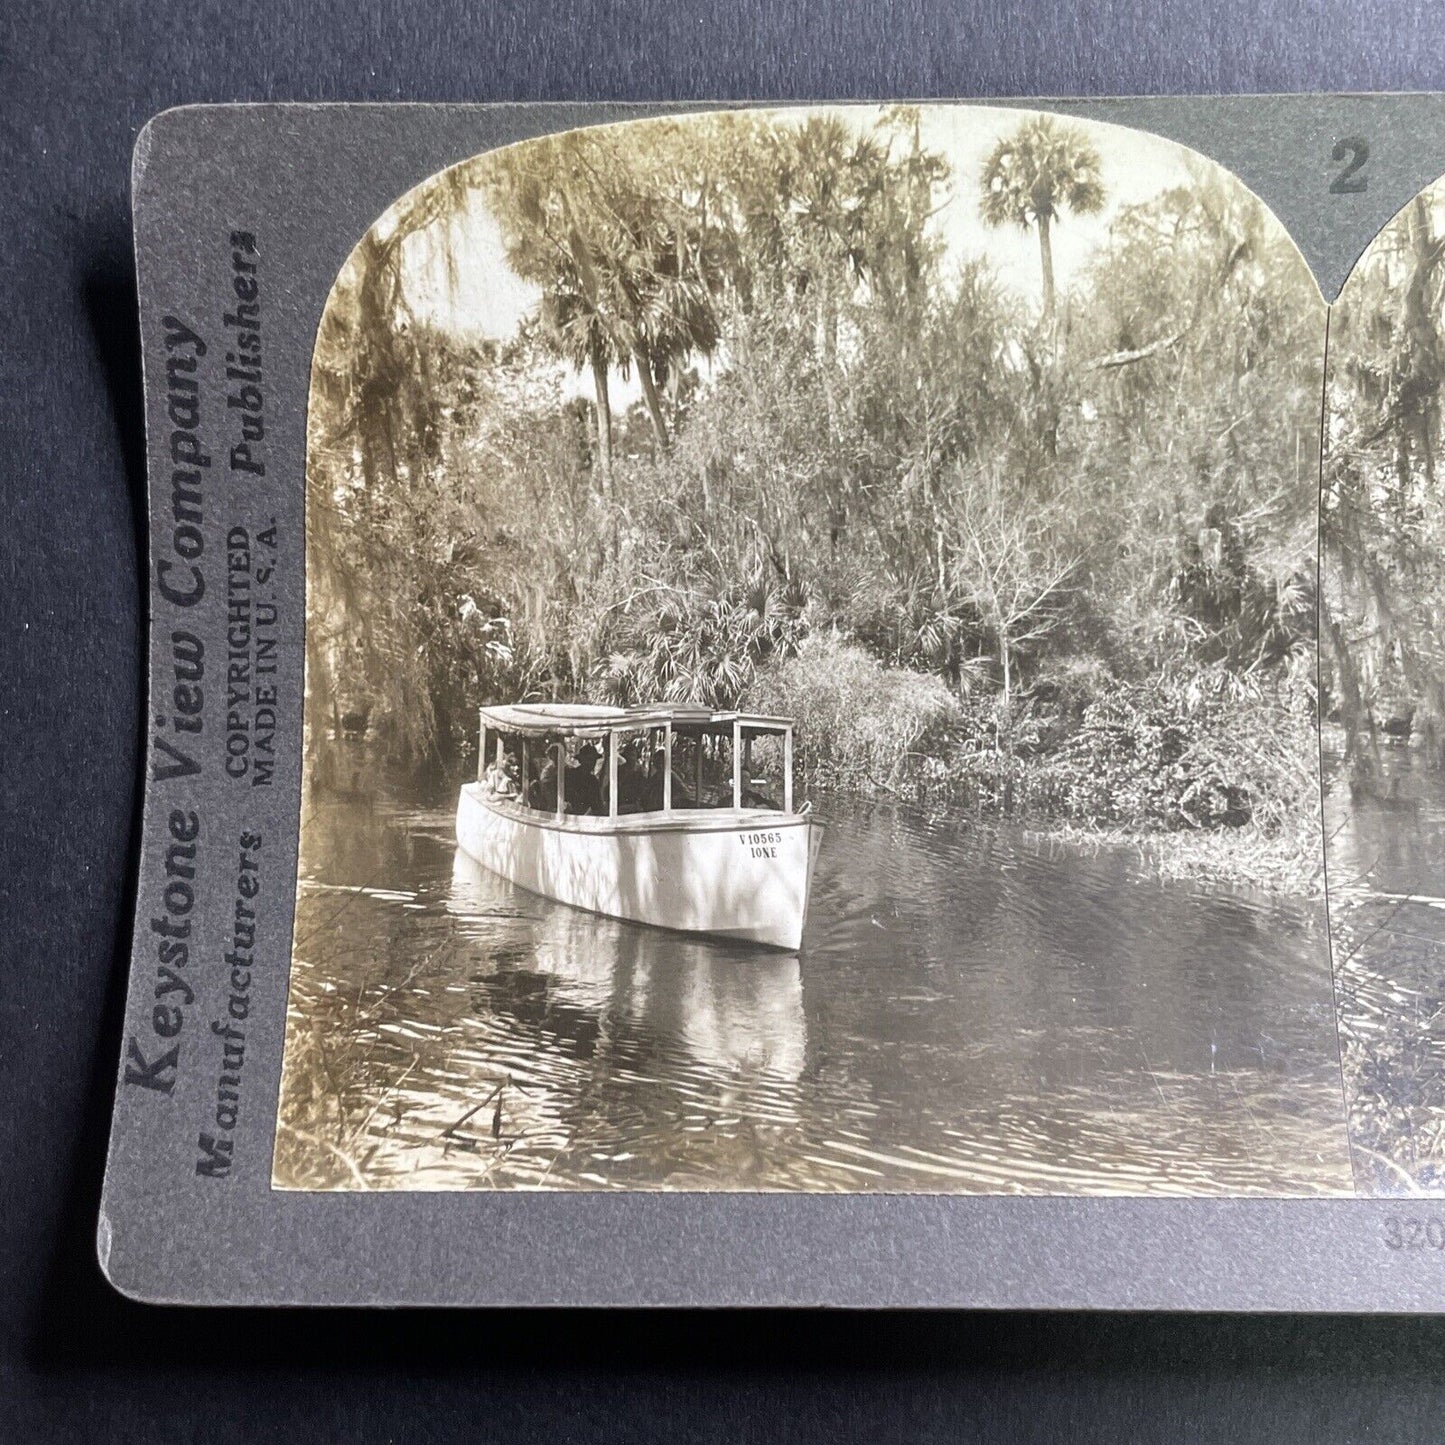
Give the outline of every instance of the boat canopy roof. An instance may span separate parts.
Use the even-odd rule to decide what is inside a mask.
[[[761,729],[782,730],[793,727],[792,718],[719,710],[688,704],[664,703],[627,707],[585,704],[523,703],[482,707],[479,715],[484,726],[502,731],[534,736],[600,736],[611,732],[640,730],[664,726],[689,727],[731,726],[734,722]]]

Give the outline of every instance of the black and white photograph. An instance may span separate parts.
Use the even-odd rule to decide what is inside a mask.
[[[1352,1157],[1324,891],[1317,588],[1326,305],[1303,257],[1270,210],[1218,163],[1145,132],[1026,110],[901,105],[716,112],[569,131],[481,155],[433,176],[378,216],[335,279],[315,345],[308,414],[305,749],[294,941],[273,1182],[284,1190],[687,1190],[1217,1196],[1348,1196],[1376,1166]],[[1381,662],[1369,697],[1332,661],[1330,699],[1379,808],[1398,806],[1369,768],[1419,756],[1375,742],[1427,699]],[[1419,490],[1433,477],[1404,422],[1379,445]]]
[[[1445,367],[1445,184],[1422,191],[1377,237],[1353,272],[1331,314],[1326,455],[1322,496],[1324,586],[1322,590],[1323,728],[1329,897],[1347,1094],[1361,1191],[1386,1195],[1437,1194],[1445,1190],[1445,773],[1445,493],[1442,489],[1441,383]]]

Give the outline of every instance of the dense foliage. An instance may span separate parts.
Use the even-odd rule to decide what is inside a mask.
[[[1328,709],[1344,728],[1351,779],[1357,793],[1377,788],[1381,729],[1421,738],[1434,765],[1445,759],[1445,506],[1436,470],[1441,438],[1440,387],[1445,375],[1445,338],[1440,321],[1445,299],[1444,239],[1437,224],[1438,187],[1421,194],[1376,238],[1343,292],[1331,317],[1328,429],[1323,507],[1326,581],[1323,618]]]
[[[325,782],[325,737],[362,710],[393,759],[411,765],[460,757],[478,701],[529,696],[760,702],[798,714],[812,775],[850,785],[947,792],[972,804],[1162,829],[1313,827],[1315,571],[1323,306],[1303,261],[1263,208],[1227,174],[1201,164],[1189,182],[1117,210],[1084,275],[1056,284],[1050,232],[1109,203],[1095,131],[1040,117],[1018,122],[977,173],[959,173],[925,144],[918,110],[902,107],[860,119],[824,112],[651,121],[531,142],[454,168],[405,197],[368,236],[340,275],[315,351],[310,451],[308,716],[313,775]],[[510,267],[540,298],[517,334],[498,343],[443,328],[417,300],[418,255],[452,254],[456,219],[482,207],[500,228]],[[934,218],[946,204],[1038,236],[1042,306],[1001,283],[986,251],[962,261],[942,244]]]

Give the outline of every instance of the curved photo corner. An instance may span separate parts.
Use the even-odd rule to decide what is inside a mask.
[[[1218,164],[1145,132],[1029,111],[924,105],[741,111],[638,121],[533,140],[450,167],[401,198],[368,231],[337,276],[316,340],[308,418],[306,744],[295,933],[273,1184],[284,1189],[678,1189],[1231,1196],[1354,1192],[1323,891],[1317,703],[1317,570],[1326,307],[1298,249],[1264,205]]]

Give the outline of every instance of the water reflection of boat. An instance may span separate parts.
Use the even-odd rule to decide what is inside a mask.
[[[793,809],[791,721],[673,705],[639,708],[529,704],[481,709],[480,780],[463,786],[458,801],[456,835],[462,849],[488,868],[531,892],[592,912],[672,929],[791,949],[799,948],[821,828],[806,811]]]
[[[462,931],[525,957],[525,967],[549,978],[557,996],[576,1007],[606,1013],[653,1037],[677,1042],[693,1061],[730,1076],[764,1074],[790,1082],[800,1078],[804,1066],[806,1033],[800,965],[796,955],[751,946],[722,951],[714,944],[633,926],[621,921],[591,919],[571,909],[532,902],[531,909],[518,908],[527,895],[458,848],[446,908]]]

